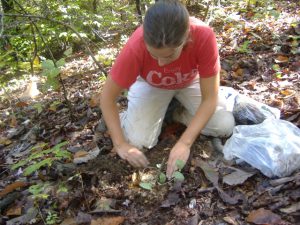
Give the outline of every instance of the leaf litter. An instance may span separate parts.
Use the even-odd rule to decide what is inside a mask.
[[[99,133],[96,139],[94,128],[102,114],[97,107],[99,96],[103,81],[91,59],[79,55],[67,62],[62,74],[67,86],[74,109],[75,122],[68,117],[69,110],[60,93],[55,92],[44,94],[40,94],[31,100],[12,100],[11,104],[1,103],[1,110],[11,114],[2,113],[1,124],[0,151],[1,164],[0,169],[0,198],[1,222],[8,224],[41,223],[51,209],[59,217],[59,221],[64,225],[78,223],[111,225],[132,224],[154,225],[159,224],[251,224],[296,224],[300,219],[299,207],[300,193],[300,179],[298,170],[290,177],[270,180],[257,171],[248,170],[249,165],[237,165],[222,160],[222,155],[212,149],[209,138],[200,136],[193,146],[190,162],[181,170],[184,177],[179,184],[170,183],[162,184],[157,183],[147,191],[133,184],[132,176],[136,171],[117,157],[115,153],[111,152],[112,146],[108,133]],[[281,117],[300,127],[299,86],[299,54],[295,53],[300,40],[293,37],[299,34],[299,26],[282,26],[289,15],[284,12],[286,8],[296,15],[300,8],[278,3],[276,7],[284,13],[275,21],[270,17],[262,19],[256,18],[250,13],[241,13],[247,20],[240,17],[229,23],[214,21],[220,48],[222,71],[221,83],[253,98],[281,110]],[[58,160],[33,172],[31,176],[24,178],[24,166],[12,171],[10,166],[27,157],[32,147],[41,142],[47,142],[51,147],[68,140],[67,148],[73,155],[72,160]],[[151,176],[157,172],[156,164],[161,164],[180,135],[183,129],[178,126],[166,125],[158,145],[146,153],[152,166],[141,173]],[[119,98],[120,111],[126,107],[126,98]],[[73,160],[79,160],[78,165],[74,165]],[[116,48],[110,53],[116,56]],[[40,159],[48,159],[48,154]]]

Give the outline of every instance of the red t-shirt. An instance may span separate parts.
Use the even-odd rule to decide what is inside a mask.
[[[212,29],[196,18],[190,18],[190,40],[183,49],[179,58],[169,64],[163,66],[159,66],[157,60],[152,57],[146,48],[143,37],[143,26],[139,27],[131,36],[117,58],[110,72],[112,79],[120,86],[127,89],[135,82],[138,76],[140,76],[152,86],[164,89],[179,89],[189,85],[198,74],[203,78],[214,76],[219,72],[220,68],[218,49],[215,35]]]

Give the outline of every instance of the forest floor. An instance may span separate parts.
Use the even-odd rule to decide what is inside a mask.
[[[98,96],[104,81],[91,58],[80,53],[69,58],[62,74],[72,105],[72,117],[61,92],[50,91],[39,95],[34,99],[29,99],[25,96],[30,89],[22,88],[9,94],[11,98],[0,103],[1,116],[0,137],[0,224],[56,224],[71,225],[75,224],[128,225],[138,224],[143,225],[244,225],[248,224],[293,225],[300,224],[300,170],[294,171],[290,176],[269,178],[248,164],[225,160],[222,153],[215,151],[211,143],[211,138],[200,135],[192,147],[190,160],[181,172],[184,176],[184,180],[162,182],[162,178],[169,152],[185,127],[181,124],[165,123],[158,145],[144,152],[150,161],[150,166],[142,170],[134,169],[111,151],[112,145],[108,132],[97,133],[94,129],[102,115],[97,105]],[[260,102],[279,109],[281,119],[288,121],[300,128],[300,9],[297,1],[278,3],[275,8],[260,12],[249,11],[236,14],[226,21],[215,19],[211,25],[215,28],[219,44],[222,68],[221,77],[221,84],[230,87]],[[108,58],[115,57],[118,49],[112,47],[100,50],[101,54]],[[121,110],[125,109],[127,104],[126,97],[122,96],[117,100]],[[231,14],[231,8],[225,8],[225,13]],[[274,19],[275,13],[280,13],[278,18]]]

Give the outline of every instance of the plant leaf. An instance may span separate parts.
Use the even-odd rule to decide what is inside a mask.
[[[179,171],[181,171],[183,168],[185,164],[183,160],[178,160],[180,159],[176,160],[176,165]]]
[[[63,54],[66,56],[70,56],[71,55],[73,51],[72,47],[71,47],[67,49]]]
[[[62,58],[56,62],[56,66],[59,67],[61,67],[65,65],[65,63],[66,63],[64,58]]]
[[[52,60],[46,60],[42,62],[42,68],[47,70],[51,70],[51,69],[55,68],[54,64]]]
[[[53,158],[47,158],[39,162],[29,166],[24,170],[24,175],[27,176],[31,174],[42,167],[43,166],[47,165],[50,166],[53,161]]]
[[[172,176],[173,178],[174,176],[175,180],[181,182],[185,180],[183,179],[185,179],[183,174],[181,172],[177,171],[175,171]]]
[[[162,184],[166,182],[166,175],[164,173],[160,173],[159,176],[159,183]]]
[[[148,190],[152,190],[152,184],[150,183],[143,182],[139,183],[139,186],[144,189]]]

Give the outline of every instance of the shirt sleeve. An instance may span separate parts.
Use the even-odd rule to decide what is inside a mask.
[[[205,35],[203,39],[199,42],[198,47],[198,51],[196,52],[198,61],[198,69],[200,76],[201,77],[205,78],[206,77],[210,77],[216,75],[220,70],[220,62],[218,48],[216,38],[214,33],[212,29],[208,27],[206,33],[207,31],[207,35]]]
[[[138,49],[139,44],[134,42],[138,42],[134,36],[136,34],[133,34],[133,36],[129,38],[128,42],[125,45],[117,57],[110,71],[110,75],[113,80],[114,81],[121,87],[125,89],[129,89],[130,86],[136,81],[137,77],[140,73],[141,69],[141,60],[136,51],[135,52],[133,48],[134,44]]]

